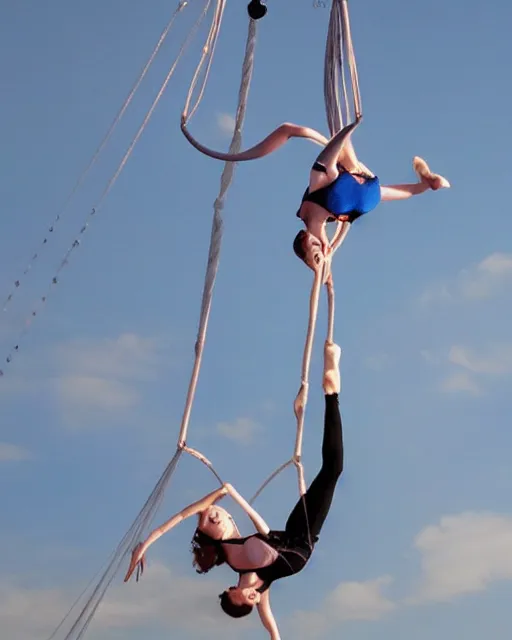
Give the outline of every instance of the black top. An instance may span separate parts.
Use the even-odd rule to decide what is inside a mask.
[[[273,581],[296,574],[302,570],[311,556],[315,544],[318,538],[313,538],[311,546],[307,539],[300,537],[291,537],[287,532],[271,530],[268,535],[258,533],[244,538],[236,538],[222,541],[222,544],[242,545],[250,538],[258,538],[273,548],[278,552],[278,556],[273,563],[265,567],[241,570],[234,567],[228,562],[231,568],[241,575],[253,572],[265,583],[256,590],[262,593],[268,589]]]

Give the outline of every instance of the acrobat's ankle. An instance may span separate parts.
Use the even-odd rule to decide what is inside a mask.
[[[335,343],[326,341],[324,348],[324,362],[323,385],[324,393],[328,395],[340,393],[341,385],[341,379],[339,366],[341,355],[341,348]]]

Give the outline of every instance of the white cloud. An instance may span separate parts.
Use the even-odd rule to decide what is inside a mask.
[[[503,375],[512,373],[512,344],[491,345],[485,353],[476,354],[474,350],[461,346],[454,346],[450,349],[449,358],[450,362],[466,369],[474,373],[490,375]]]
[[[53,381],[53,386],[64,421],[72,426],[78,426],[87,424],[104,423],[104,418],[123,417],[140,402],[139,384],[156,378],[161,363],[160,346],[156,340],[142,337],[132,333],[125,333],[114,339],[106,339],[98,341],[76,341],[62,345],[56,351],[58,374]]]
[[[113,379],[148,380],[154,379],[160,360],[158,352],[159,346],[156,340],[142,337],[132,333],[126,333],[121,335],[116,339],[105,339],[98,341],[76,341],[60,346],[57,351],[57,358],[60,365],[64,370],[72,373],[77,372],[84,376],[90,376]]]
[[[476,396],[480,395],[482,393],[480,387],[470,375],[466,372],[455,372],[444,379],[441,383],[441,391],[448,393],[453,393],[464,392]]]
[[[470,268],[461,270],[451,281],[437,284],[427,289],[420,297],[420,303],[426,305],[437,302],[450,301],[458,299],[479,300],[492,297],[500,293],[507,285],[512,284],[512,254],[496,252],[488,256],[479,263]]]
[[[221,132],[227,135],[233,135],[235,129],[236,121],[234,116],[230,114],[226,113],[217,113],[217,124]]]
[[[460,279],[460,289],[461,293],[465,298],[472,299],[476,299],[487,298],[498,293],[502,286],[512,282],[512,254],[494,253],[489,256],[482,261],[473,269],[462,273]]]
[[[478,353],[473,349],[459,345],[455,345],[450,348],[448,355],[448,362],[460,368],[441,381],[441,390],[448,393],[457,392],[465,392],[476,396],[482,393],[481,383],[483,377],[496,376],[503,376],[512,373],[512,344],[504,344],[500,345],[492,345]]]
[[[341,582],[328,596],[318,611],[299,611],[294,613],[294,620],[293,625],[298,638],[313,638],[322,636],[343,622],[350,621],[375,620],[379,619],[396,608],[395,604],[383,595],[383,591],[392,581],[391,576],[383,576],[373,580],[362,582]]]
[[[94,637],[104,637],[100,631],[115,630],[146,629],[150,626],[159,626],[172,638],[184,631],[193,633],[194,637],[215,640],[227,639],[234,640],[256,624],[255,615],[243,620],[232,620],[221,611],[217,596],[227,585],[201,576],[186,577],[178,575],[161,564],[151,563],[140,582],[117,585],[111,588],[95,615],[90,635]],[[18,587],[11,580],[0,583],[0,627],[4,636],[10,640],[38,640],[49,635],[67,612],[73,600],[71,592],[75,589],[26,588]],[[64,628],[68,628],[78,614],[79,608],[69,619]]]
[[[32,453],[26,449],[12,444],[0,442],[0,462],[19,461],[25,461],[33,458]]]
[[[255,436],[261,428],[258,424],[249,418],[241,417],[230,423],[226,422],[219,423],[217,426],[217,430],[219,434],[227,438],[240,444],[249,444],[253,442]]]
[[[383,589],[392,582],[391,576],[383,576],[374,580],[363,582],[343,582],[329,596],[327,605],[334,615],[337,621],[356,620],[375,620],[394,609],[395,605],[382,594]]]
[[[491,345],[478,351],[462,345],[453,345],[443,357],[427,351],[422,351],[421,355],[426,363],[437,366],[455,365],[456,369],[451,371],[440,383],[440,388],[443,392],[450,393],[466,392],[476,396],[482,394],[485,378],[503,376],[512,374],[512,344],[504,344]]]
[[[134,406],[139,401],[139,394],[127,384],[114,380],[89,376],[66,376],[57,380],[57,392],[62,403],[68,407],[78,410],[93,408],[108,412],[128,409]]]
[[[128,412],[140,403],[143,385],[158,378],[161,368],[168,363],[162,356],[162,350],[168,346],[159,340],[143,337],[133,333],[124,333],[113,339],[87,340],[77,340],[55,346],[42,352],[25,367],[26,373],[17,377],[11,375],[2,380],[0,394],[10,397],[15,395],[42,394],[54,397],[64,422],[74,427],[95,423],[102,424],[116,417],[125,421]]]
[[[204,633],[207,638],[214,628],[216,637],[237,637],[255,623],[252,616],[246,620],[232,620],[223,613],[219,605],[218,595],[226,588],[227,584],[200,576],[184,577],[176,574],[162,564],[151,564],[139,583],[133,582],[112,588],[97,615],[97,624],[102,627],[117,628],[145,627],[156,622],[163,627],[173,630],[184,630],[198,634]]]
[[[422,576],[417,594],[410,602],[415,603],[429,601],[448,601],[460,595],[484,590],[492,583],[499,580],[512,579],[512,517],[489,513],[466,512],[458,515],[442,517],[438,525],[430,526],[421,531],[415,540],[415,546],[421,553]]]
[[[18,586],[11,581],[0,583],[0,627],[2,631],[2,636],[11,640],[37,640],[48,635],[58,623],[69,606],[69,598],[64,590],[54,589],[34,589]]]
[[[293,614],[294,637],[299,640],[334,637],[333,629],[339,636],[339,624],[348,621],[378,620],[401,606],[450,601],[466,594],[483,591],[497,581],[512,580],[512,516],[483,512],[466,512],[441,518],[438,524],[427,526],[415,537],[414,546],[421,555],[421,573],[413,596],[395,602],[386,597],[384,590],[393,581],[389,575],[365,582],[345,582],[338,585],[325,599],[319,608],[313,611],[298,611]]]

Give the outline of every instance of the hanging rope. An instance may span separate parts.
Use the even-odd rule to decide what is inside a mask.
[[[222,484],[222,480],[215,471],[207,458],[185,444],[191,412],[197,385],[204,347],[215,281],[219,264],[223,225],[222,213],[227,192],[232,181],[234,173],[234,165],[227,162],[222,173],[219,193],[215,201],[209,253],[202,300],[199,326],[195,348],[195,360],[181,425],[177,448],[175,453],[134,522],[115,550],[107,567],[72,627],[66,635],[64,640],[79,640],[85,633],[108,588],[116,576],[121,566],[153,519],[160,505],[175,469],[183,452],[191,454],[207,466]],[[240,148],[249,92],[253,69],[257,30],[255,21],[250,19],[237,109],[235,129],[230,148],[235,154]],[[222,16],[224,1],[218,0],[214,20]],[[62,627],[62,622],[49,640],[53,640],[57,631]],[[219,20],[216,29],[220,28]]]
[[[332,0],[325,52],[324,67],[324,90],[326,114],[331,137],[340,131],[344,126],[362,115],[362,109],[357,70],[351,34],[347,0]],[[349,105],[349,92],[346,81],[346,69],[347,65],[350,75],[352,96],[354,107],[352,115]]]
[[[261,142],[247,150],[243,151],[239,149],[235,152],[230,149],[227,153],[213,150],[203,145],[192,136],[187,126],[188,122],[194,113],[203,95],[211,64],[213,54],[217,41],[220,23],[224,9],[225,3],[220,1],[204,48],[202,57],[191,84],[182,114],[181,127],[183,133],[192,146],[205,155],[226,162],[238,162],[259,159],[268,153],[268,141],[275,136],[277,132],[271,134]],[[266,6],[258,2],[249,4],[248,11],[251,19],[260,19],[266,12]],[[325,145],[325,139],[312,129],[307,129],[301,135],[320,145]],[[190,107],[194,91],[198,82],[201,70],[206,60],[208,61],[203,80],[199,90],[199,94],[194,106]],[[283,144],[286,140],[282,139],[279,144]],[[257,17],[253,18],[253,13],[256,13]]]
[[[68,264],[71,256],[80,245],[83,237],[104,201],[114,186],[150,120],[171,79],[178,64],[205,16],[212,0],[207,0],[206,4],[182,45],[165,79],[144,118],[139,128],[126,151],[116,170],[109,180],[95,205],[87,215],[79,232],[63,256],[53,277],[49,283],[46,293],[40,298],[26,319],[17,341],[6,356],[5,361],[8,365],[12,362],[13,358],[19,351],[21,341],[29,330],[33,321],[41,312],[55,286],[59,283],[59,275]],[[0,377],[4,375],[4,370],[0,368]],[[182,4],[181,9],[188,3]]]
[[[322,282],[326,279],[328,267],[325,263],[323,269],[316,271],[310,297],[309,310],[309,321],[303,357],[301,377],[301,386],[294,402],[294,411],[297,422],[296,438],[293,457],[284,463],[269,476],[253,496],[250,501],[251,505],[268,485],[284,470],[293,463],[296,467],[298,476],[299,495],[304,496],[306,489],[303,467],[301,459],[304,417],[307,402],[309,386],[309,376],[312,348],[317,320],[319,299]],[[334,290],[330,284],[326,284],[328,295],[328,324],[327,339],[332,341],[334,328]]]
[[[196,354],[187,400],[180,431],[179,444],[184,444],[186,440],[191,409],[195,393],[202,357],[209,315],[211,308],[213,290],[218,269],[223,228],[222,212],[227,191],[232,181],[235,167],[232,162],[227,162],[223,169],[219,194],[214,203],[214,216],[212,225],[207,272],[203,292],[200,319],[200,324],[195,348]],[[250,18],[249,30],[242,71],[242,80],[239,92],[238,105],[236,114],[234,135],[230,147],[230,152],[236,154],[241,146],[241,133],[246,111],[247,102],[254,64],[254,56],[256,36],[256,22]]]
[[[343,128],[343,110],[346,118],[350,117],[348,105],[349,101],[343,63],[345,58],[349,67],[354,104],[354,113],[357,118],[361,115],[361,104],[355,59],[350,30],[347,0],[333,0],[330,15],[324,67],[325,98],[326,112],[332,136]],[[251,505],[270,482],[292,463],[297,469],[299,492],[303,497],[306,490],[302,460],[302,448],[305,413],[308,398],[310,365],[317,320],[320,292],[322,283],[326,284],[328,301],[328,317],[327,340],[333,342],[335,309],[334,298],[334,289],[331,273],[331,256],[326,259],[322,268],[315,271],[315,276],[310,295],[308,327],[303,357],[300,388],[294,402],[294,412],[296,419],[296,439],[292,458],[283,464],[269,476],[251,499]],[[348,223],[338,223],[337,238],[332,247],[333,253],[344,242],[351,225]],[[340,96],[340,83],[343,96]]]
[[[188,4],[187,0],[180,0],[170,20],[161,34],[159,40],[129,93],[85,169],[83,170],[71,191],[65,200],[59,212],[47,228],[47,234],[53,234],[58,224],[64,216],[72,199],[85,180],[91,170],[98,160],[135,95],[165,40],[178,15]],[[25,277],[31,270],[36,260],[40,257],[42,249],[47,245],[50,236],[45,235],[37,250],[32,255],[21,275],[13,284],[12,288],[2,303],[2,312],[7,309],[16,292],[21,286]]]

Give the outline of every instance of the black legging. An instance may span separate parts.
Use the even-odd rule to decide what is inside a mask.
[[[342,430],[342,423],[339,408],[338,394],[325,395],[325,402],[324,431],[322,447],[322,467],[305,494],[296,504],[289,517],[286,524],[286,532],[293,537],[297,536],[312,539],[319,535],[330,508],[337,483],[343,471],[343,460],[344,456]]]

